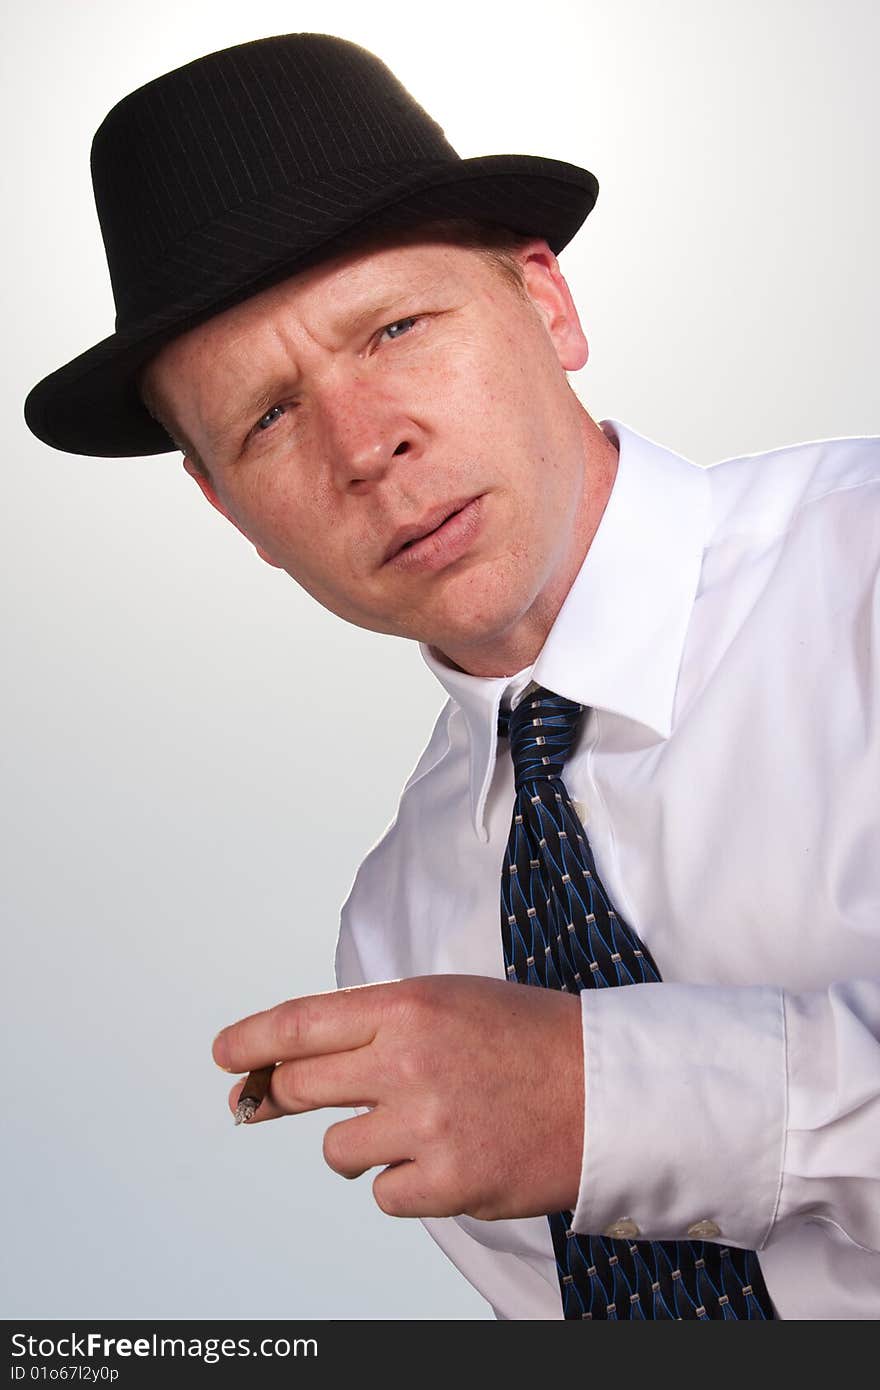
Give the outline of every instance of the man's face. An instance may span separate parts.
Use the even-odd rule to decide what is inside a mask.
[[[323,263],[245,301],[168,344],[150,366],[149,379],[210,471],[211,482],[199,481],[205,494],[256,546],[265,559],[284,570],[329,610],[357,626],[427,642],[468,671],[505,675],[488,667],[522,660],[530,636],[545,635],[585,553],[598,500],[585,485],[585,414],[568,386],[565,371],[584,364],[587,348],[564,281],[546,242],[532,242],[520,254],[528,294],[521,297],[492,264],[473,250],[440,241],[400,240]],[[401,529],[435,527],[452,508],[464,509],[429,538],[388,558]]]

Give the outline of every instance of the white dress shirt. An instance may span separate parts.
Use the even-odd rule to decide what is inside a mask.
[[[664,982],[582,992],[586,1130],[574,1230],[598,1234],[623,1217],[635,1222],[640,1239],[683,1239],[696,1222],[712,1222],[720,1243],[755,1249],[779,1318],[880,1318],[880,436],[810,442],[699,467],[612,419],[600,425],[620,449],[617,476],[593,543],[534,665],[513,677],[477,678],[453,669],[423,643],[421,655],[449,696],[384,835],[365,857],[342,910],[335,966],[340,987],[440,972],[503,977],[499,882],[514,800],[512,758],[495,733],[502,699],[516,703],[531,680],[588,707],[564,773],[610,899],[656,958]],[[547,1217],[489,1222],[463,1217],[423,1219],[432,1237],[504,1320],[563,1317]]]

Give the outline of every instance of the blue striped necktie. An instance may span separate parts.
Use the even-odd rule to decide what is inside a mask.
[[[506,973],[511,981],[571,991],[660,981],[659,970],[645,945],[612,907],[599,878],[585,831],[575,812],[561,775],[585,707],[538,686],[527,692],[512,714],[499,713],[498,735],[509,738],[515,773],[515,804],[502,875],[501,922]],[[605,1235],[579,1235],[571,1230],[572,1212],[549,1214],[565,1319],[666,1319],[673,1320],[772,1319],[774,1314],[755,1253],[704,1240],[640,1241],[634,1223],[623,1218]]]

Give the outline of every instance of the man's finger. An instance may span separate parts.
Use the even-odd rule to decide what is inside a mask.
[[[344,1119],[330,1126],[324,1135],[323,1156],[329,1167],[342,1176],[352,1179],[360,1176],[369,1169],[378,1166],[403,1164],[409,1167],[413,1139],[400,1131],[401,1127],[385,1107],[379,1106],[368,1113]]]
[[[212,1054],[217,1065],[228,1071],[245,1072],[279,1061],[347,1050],[367,1045],[375,1035],[383,1012],[399,988],[399,980],[333,991],[286,1001],[270,1009],[250,1016],[222,1030],[213,1041]]]
[[[432,1183],[427,1165],[419,1161],[393,1163],[376,1176],[372,1185],[374,1198],[380,1209],[388,1215],[402,1217],[433,1216],[444,1216],[452,1214],[435,1195],[436,1184]]]
[[[275,1067],[267,1094],[259,1106],[252,1122],[331,1107],[376,1105],[379,1101],[373,1056],[368,1047],[350,1052],[336,1053],[282,1063]],[[231,1090],[229,1098],[230,1108],[234,1111],[244,1083],[240,1082]]]

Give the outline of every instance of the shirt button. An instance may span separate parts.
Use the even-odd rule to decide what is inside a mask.
[[[602,1233],[607,1237],[617,1239],[631,1239],[640,1236],[640,1230],[636,1223],[630,1218],[618,1218]]]
[[[717,1237],[721,1234],[720,1227],[713,1221],[708,1219],[704,1219],[693,1223],[687,1228],[687,1236],[696,1239],[713,1239]]]
[[[588,817],[588,809],[586,803],[582,801],[574,800],[572,804],[575,812],[582,824],[586,824]]]

